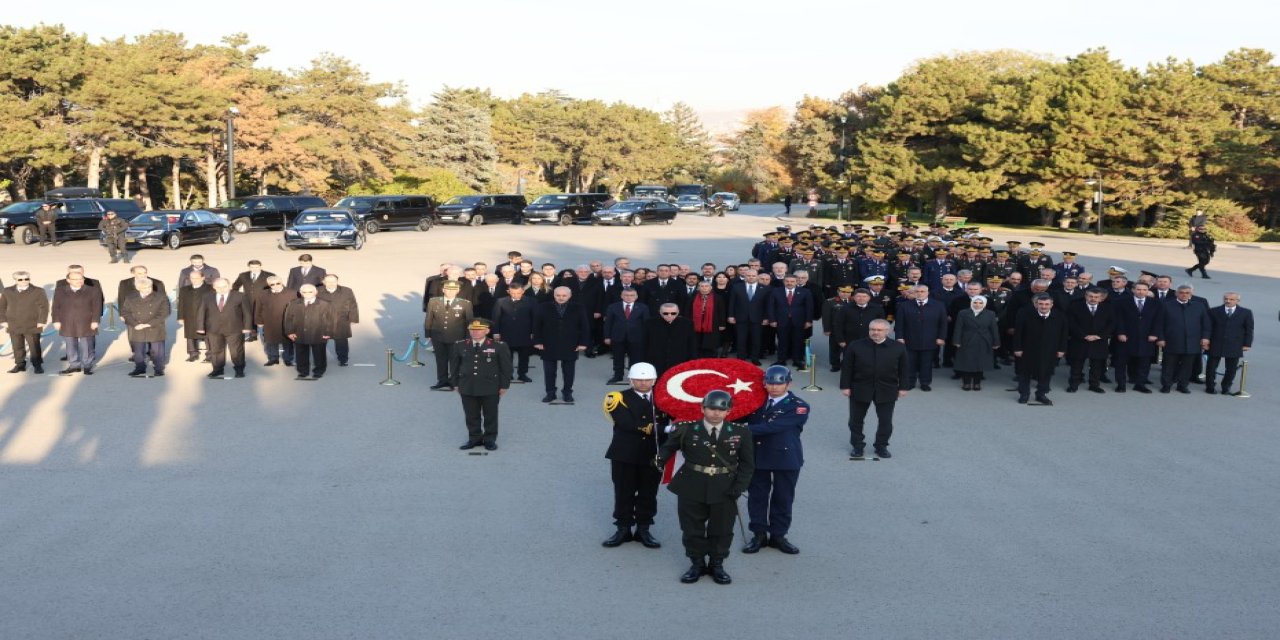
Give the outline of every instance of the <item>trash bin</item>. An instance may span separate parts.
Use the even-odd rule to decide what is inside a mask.
[[[890,224],[890,225],[898,223],[898,214],[888,214],[883,216],[885,224]]]

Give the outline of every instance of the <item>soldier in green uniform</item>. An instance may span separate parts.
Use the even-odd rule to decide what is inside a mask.
[[[453,344],[467,337],[467,327],[473,317],[472,304],[467,300],[459,297],[461,286],[458,281],[450,280],[443,284],[441,290],[444,295],[431,298],[426,305],[426,315],[424,323],[424,333],[432,341],[437,371],[437,383],[430,389],[449,391],[453,390],[450,380],[450,352]]]
[[[838,343],[835,327],[842,322],[842,315],[846,307],[852,304],[851,296],[854,288],[849,285],[843,285],[838,288],[836,296],[826,300],[823,304],[821,313],[822,331],[828,338],[829,362],[832,371],[840,371],[842,349]]]
[[[748,487],[754,471],[754,451],[751,433],[744,424],[728,422],[726,418],[732,407],[732,396],[724,390],[712,390],[702,400],[703,420],[677,423],[662,446],[655,464],[660,468],[678,450],[684,454],[684,463],[676,473],[668,487],[678,498],[678,513],[686,554],[693,564],[679,579],[685,584],[697,582],[702,575],[709,574],[717,584],[730,584],[731,578],[722,567],[733,540],[733,521],[737,513],[737,499]]]
[[[118,217],[117,213],[108,209],[97,227],[102,234],[102,238],[109,254],[111,263],[118,263],[122,258],[125,263],[129,263],[130,259],[126,245],[126,232],[129,226],[128,222]]]
[[[451,349],[450,384],[457,389],[462,402],[469,439],[459,448],[465,451],[481,445],[489,452],[497,449],[496,439],[498,431],[498,407],[500,399],[510,387],[512,370],[511,354],[507,345],[488,337],[490,326],[487,320],[475,319],[468,326],[469,338],[453,345]]]

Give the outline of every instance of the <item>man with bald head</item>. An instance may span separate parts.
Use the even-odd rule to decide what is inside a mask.
[[[244,349],[245,337],[254,331],[253,317],[247,297],[244,293],[231,290],[231,283],[228,279],[220,277],[213,281],[213,291],[205,296],[196,317],[196,332],[208,340],[208,356],[212,364],[212,371],[207,377],[214,379],[223,377],[227,353],[231,356],[235,378],[245,378],[245,354]]]
[[[572,394],[577,356],[589,348],[591,337],[588,309],[576,301],[571,301],[572,293],[569,287],[561,286],[554,290],[553,299],[542,303],[535,313],[533,332],[533,347],[542,357],[546,394],[542,401],[549,404],[556,399],[557,365],[563,372],[564,378],[561,396],[564,403],[571,404],[575,401]]]

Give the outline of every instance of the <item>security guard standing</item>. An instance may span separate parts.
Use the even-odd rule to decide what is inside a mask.
[[[469,439],[459,448],[465,451],[481,445],[490,452],[497,449],[496,439],[498,432],[498,407],[500,399],[510,387],[512,368],[511,354],[507,345],[487,337],[491,327],[486,319],[475,319],[468,326],[469,338],[453,345],[450,351],[452,359],[450,384],[457,389],[462,402]]]
[[[789,391],[792,379],[791,370],[784,366],[771,366],[765,373],[764,382],[768,397],[763,406],[748,417],[746,425],[753,436],[756,466],[748,490],[749,526],[754,535],[742,549],[743,553],[756,553],[764,546],[774,547],[787,554],[798,554],[800,550],[785,538],[790,527],[795,488],[803,459],[800,436],[809,415],[809,404]]]
[[[630,390],[609,392],[604,398],[603,411],[613,424],[613,436],[605,457],[611,461],[611,472],[614,489],[614,519],[617,531],[601,544],[605,547],[612,548],[636,539],[647,548],[660,548],[660,543],[648,532],[657,510],[657,494],[662,474],[650,464],[660,445],[666,438],[665,427],[670,418],[654,406],[653,387],[658,376],[654,367],[650,363],[639,362],[631,365],[629,370]],[[635,525],[634,536],[630,528]]]
[[[467,328],[473,317],[472,305],[468,300],[458,297],[461,287],[458,281],[450,280],[442,285],[442,296],[432,298],[428,301],[424,326],[425,335],[432,341],[437,371],[437,384],[430,389],[449,391],[453,390],[450,380],[450,354],[453,344],[467,337]]]
[[[128,222],[118,217],[115,211],[108,210],[97,227],[102,234],[104,242],[110,257],[110,263],[118,263],[122,258],[125,263],[129,263],[130,259],[126,245],[126,232],[129,226]]]
[[[684,462],[667,487],[678,496],[678,512],[686,555],[691,559],[692,565],[679,579],[686,584],[697,582],[702,575],[709,574],[717,584],[730,584],[731,578],[722,567],[733,540],[733,520],[737,512],[737,498],[746,490],[754,471],[753,439],[744,424],[728,422],[726,418],[732,407],[732,396],[724,390],[712,390],[701,400],[703,420],[677,423],[662,446],[655,464],[660,470],[677,450],[684,454]]]
[[[37,223],[37,228],[40,246],[45,246],[49,244],[57,245],[55,236],[56,230],[56,223],[58,216],[54,203],[45,202],[35,214],[34,218]]]

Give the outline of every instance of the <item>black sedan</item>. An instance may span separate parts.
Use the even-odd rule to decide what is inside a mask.
[[[654,200],[626,200],[617,203],[610,207],[596,212],[593,216],[593,221],[597,224],[624,225],[638,226],[646,222],[664,222],[668,224],[672,224],[678,212],[677,207],[673,204],[664,201]]]
[[[365,241],[365,233],[362,225],[357,224],[356,215],[349,209],[316,209],[305,209],[285,228],[281,245],[282,249],[341,247],[353,250],[361,250]]]
[[[176,210],[141,213],[132,219],[126,232],[127,244],[136,247],[165,247],[175,250],[184,245],[215,242],[223,244],[230,242],[232,235],[231,224],[214,213],[203,210]]]

